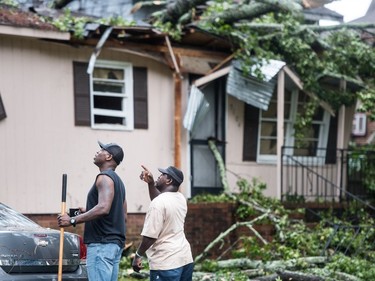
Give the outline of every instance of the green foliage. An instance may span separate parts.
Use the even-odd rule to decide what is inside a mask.
[[[203,202],[208,203],[227,202],[233,202],[233,199],[232,199],[225,194],[223,193],[217,195],[208,193],[201,193],[203,194],[199,194],[189,199],[189,203],[201,203]]]
[[[169,22],[164,23],[160,21],[155,21],[153,25],[164,33],[169,35],[170,36],[175,40],[179,41],[181,39],[182,33],[182,26],[179,24],[173,24]]]
[[[348,173],[351,178],[360,178],[365,186],[371,193],[375,193],[375,145],[365,145],[363,146],[353,146],[350,151],[348,158]]]
[[[127,26],[131,26],[135,25],[135,21],[129,21],[119,16],[115,17],[103,18],[94,20],[88,17],[81,17],[73,16],[69,9],[65,9],[63,15],[54,20],[53,20],[52,24],[62,31],[67,32],[71,32],[74,37],[81,39],[84,37],[85,25],[88,23],[92,22],[106,25],[115,26],[120,26],[122,27]]]
[[[255,201],[261,204],[263,208],[267,208],[271,207],[275,208],[275,212],[279,213],[286,213],[279,201],[273,198],[264,196],[263,192],[266,188],[266,184],[258,180],[259,179],[254,178],[250,184],[246,179],[240,179],[236,182],[240,192],[237,195],[238,200],[248,201],[251,200]],[[240,220],[244,220],[257,214],[255,210],[249,206],[244,204],[240,204],[236,210],[236,215]]]
[[[333,109],[338,109],[341,105],[350,106],[359,98],[362,102],[362,110],[368,112],[375,121],[375,109],[373,105],[375,101],[375,87],[374,83],[375,71],[375,53],[372,46],[363,41],[359,32],[344,29],[333,32],[321,32],[304,24],[302,16],[291,12],[281,11],[264,15],[256,18],[250,19],[239,25],[225,22],[219,15],[232,8],[233,2],[217,0],[210,2],[209,6],[204,12],[198,24],[203,29],[228,39],[233,43],[233,50],[237,58],[243,62],[242,68],[245,74],[251,74],[261,79],[263,78],[259,70],[262,65],[270,59],[279,59],[287,62],[289,66],[297,72],[303,82],[305,90],[315,93],[320,99],[330,104]],[[340,79],[342,77],[357,84],[361,83],[356,77],[362,78],[367,86],[361,91],[356,92],[346,89],[330,88],[319,83],[319,79],[326,74]],[[305,129],[311,126],[312,117],[317,107],[317,101],[311,101],[306,108],[305,114],[297,117],[298,122],[295,127],[297,140],[303,137]],[[263,24],[269,28],[255,28],[252,24]],[[277,24],[282,28],[270,28]]]
[[[362,280],[374,280],[375,276],[375,268],[373,267],[374,259],[370,260],[359,258],[352,259],[352,257],[343,255],[344,254],[338,254],[332,258],[331,262],[327,266],[327,268],[333,271],[338,271],[353,275],[358,277]]]
[[[236,272],[225,270],[221,270],[218,265],[216,261],[210,260],[206,260],[202,262],[201,266],[202,266],[201,270],[205,272],[214,272],[216,273],[215,280],[220,280],[224,281],[228,280],[235,281],[247,281],[248,277],[244,274],[240,272]]]
[[[204,271],[211,272],[215,272],[219,270],[219,268],[217,262],[212,260],[204,260],[202,263],[202,270]]]
[[[340,218],[335,214],[334,210],[329,210],[322,214],[322,220],[313,227],[309,226],[302,220],[290,219],[290,211],[285,210],[280,201],[264,197],[263,192],[266,188],[265,184],[255,179],[250,184],[246,179],[241,179],[237,182],[240,192],[236,195],[238,207],[237,215],[241,221],[249,216],[254,217],[260,214],[254,208],[250,208],[248,204],[240,204],[246,201],[265,208],[265,206],[277,216],[277,220],[269,220],[268,224],[274,224],[276,230],[272,240],[265,244],[261,243],[257,236],[251,235],[240,237],[236,244],[232,246],[232,258],[248,258],[254,260],[260,260],[264,262],[279,260],[303,260],[299,258],[325,255],[329,258],[326,264],[321,268],[312,268],[304,262],[298,262],[293,268],[302,272],[311,273],[330,281],[336,280],[335,275],[337,271],[353,275],[364,280],[375,280],[375,270],[368,270],[369,266],[375,262],[375,246],[372,241],[375,241],[375,222],[365,209],[354,202],[345,209]],[[219,269],[217,262],[212,260],[205,260],[202,264],[202,271],[217,272],[222,277],[225,271]],[[361,231],[352,225],[353,217],[356,224],[361,226]],[[329,247],[325,249],[328,240],[330,242]],[[265,222],[257,222],[257,226]],[[228,269],[226,274],[233,272]],[[216,199],[221,197],[216,195]]]
[[[264,245],[260,244],[257,238],[253,236],[247,236],[245,237],[241,237],[240,240],[241,246],[233,250],[232,254],[234,258],[249,258],[254,260],[258,260],[260,259],[264,261],[270,260],[272,256],[272,250],[271,245]]]
[[[66,32],[72,32],[75,37],[78,38],[83,38],[85,23],[89,22],[89,18],[85,17],[76,17],[72,15],[70,10],[69,9],[65,9],[64,11],[64,15],[61,16],[53,21],[52,24],[58,28],[60,30]]]
[[[17,1],[13,0],[1,0],[0,3],[1,4],[2,4],[13,7],[18,7],[19,5],[19,3]]]
[[[299,195],[296,193],[292,194],[289,192],[288,192],[283,196],[285,196],[285,200],[286,202],[299,203],[304,203],[305,201],[305,199],[303,195]]]
[[[96,22],[102,24],[119,27],[135,26],[135,22],[134,21],[130,21],[125,19],[120,16],[115,16],[117,17],[102,18],[95,21]]]
[[[375,110],[373,110],[375,102],[375,78],[373,81],[369,81],[372,85],[372,87],[369,87],[365,88],[358,93],[359,99],[361,102],[361,104],[359,108],[359,111],[363,112],[367,112],[370,119],[370,120],[375,121]]]
[[[218,271],[217,273],[216,271],[215,281],[229,281],[227,280],[234,281],[247,281],[249,280],[247,275],[239,271],[231,271],[233,272],[225,271]]]
[[[296,144],[295,142],[296,147],[300,148],[304,148],[309,144],[303,139],[308,135],[309,129],[310,131],[312,121],[316,111],[318,109],[319,103],[317,99],[311,99],[308,103],[304,104],[304,106],[303,111],[302,109],[303,114],[299,113],[297,113],[296,119],[294,127],[295,129],[295,133],[294,135],[296,139]]]

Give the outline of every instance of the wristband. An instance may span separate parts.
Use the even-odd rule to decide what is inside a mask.
[[[135,255],[140,258],[143,258],[143,256],[141,256],[138,252],[137,250],[135,254]]]

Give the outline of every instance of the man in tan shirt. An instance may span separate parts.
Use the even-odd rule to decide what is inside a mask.
[[[154,181],[153,175],[146,167],[142,166],[144,170],[139,177],[148,184],[151,202],[147,212],[142,232],[142,241],[136,252],[132,265],[134,270],[137,272],[142,268],[142,259],[145,253],[149,261],[150,271],[150,280],[167,281],[191,281],[194,265],[190,245],[185,236],[184,229],[185,218],[187,213],[187,203],[185,198],[179,191],[179,187],[183,180],[183,173],[178,169],[172,166],[165,169],[159,169],[161,175]]]

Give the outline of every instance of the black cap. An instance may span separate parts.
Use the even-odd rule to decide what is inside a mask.
[[[124,155],[122,148],[118,145],[114,143],[104,144],[102,142],[98,141],[99,146],[110,153],[117,164],[118,165],[120,164],[123,159]]]
[[[171,166],[169,166],[169,167],[165,169],[159,168],[158,170],[162,173],[168,174],[170,176],[178,183],[181,184],[183,181],[184,177],[182,171],[181,171],[175,167]]]

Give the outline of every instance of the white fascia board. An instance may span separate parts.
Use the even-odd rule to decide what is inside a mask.
[[[41,39],[67,40],[70,40],[71,37],[69,32],[61,32],[55,31],[41,30],[29,28],[0,25],[0,34],[24,37],[29,37]]]

